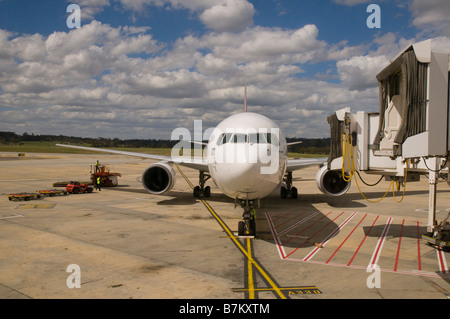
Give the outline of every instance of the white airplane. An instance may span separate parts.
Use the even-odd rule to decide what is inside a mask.
[[[165,156],[131,152],[96,148],[57,144],[59,146],[155,159],[160,161],[149,166],[142,175],[142,182],[144,187],[149,193],[158,195],[163,194],[171,190],[175,182],[175,171],[170,164],[176,164],[199,170],[199,185],[194,188],[194,197],[210,197],[210,186],[205,186],[206,181],[211,178],[217,187],[226,195],[240,204],[244,211],[242,218],[238,225],[238,236],[254,236],[256,232],[254,209],[261,199],[268,196],[281,185],[281,198],[291,197],[296,199],[298,195],[297,187],[293,187],[292,178],[293,171],[311,165],[320,165],[326,163],[326,158],[296,159],[287,159],[287,146],[297,143],[288,143],[275,122],[266,117],[256,113],[244,112],[229,117],[222,121],[212,132],[202,157],[198,158],[191,157],[190,152],[185,156]],[[326,194],[333,196],[339,196],[346,193],[351,184],[342,180],[341,171],[330,171],[326,165],[322,165],[317,174],[316,181],[320,190]]]

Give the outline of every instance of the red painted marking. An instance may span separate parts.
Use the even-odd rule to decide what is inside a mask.
[[[375,223],[379,217],[379,214],[375,219],[372,225],[367,234],[363,239],[357,249],[347,265],[347,266],[351,266],[350,265],[353,261],[360,249],[362,245],[370,233]]]
[[[419,221],[417,221],[417,240],[418,256],[418,270],[422,270],[421,260],[420,245],[420,234],[419,225]]]
[[[297,236],[301,234],[302,232],[307,230],[324,218],[331,214],[333,212],[330,212],[326,215],[324,215],[319,219],[308,227],[297,233],[291,238],[285,242],[283,242],[283,245],[287,244],[287,243],[295,238],[295,236]]]
[[[403,232],[404,225],[405,219],[403,219],[400,233],[399,242],[397,251],[395,264],[394,271],[397,271],[398,267],[399,256],[401,244]]]
[[[326,262],[327,263],[331,262],[330,261],[336,254],[345,243],[348,239],[358,227],[366,217],[367,216],[367,212],[362,219],[360,221],[354,228],[351,232],[340,245],[334,252],[331,256]]]
[[[310,260],[318,251],[319,249],[323,248],[331,238],[347,224],[357,213],[355,211],[353,214],[348,217],[347,218],[341,225],[326,237],[326,239],[319,245],[316,244],[317,247],[306,256],[303,260],[306,261]]]
[[[390,226],[392,222],[393,218],[391,217],[390,217],[387,222],[380,237],[378,241],[377,246],[374,252],[370,263],[368,267],[372,267],[377,264],[378,260],[380,256],[381,250],[384,244],[386,237],[387,233],[389,232]]]
[[[344,213],[343,211],[341,214],[340,214],[334,219],[322,227],[312,235],[299,246],[286,256],[287,257],[289,257],[291,255],[300,248],[307,242],[311,239],[317,234],[320,232],[326,227],[330,224],[332,223]],[[315,223],[310,225],[309,229],[310,227],[315,224]],[[330,213],[326,215],[327,217]]]
[[[275,229],[272,221],[269,214],[267,212],[266,214],[266,218],[268,219],[271,229],[272,233],[277,245],[277,248],[279,252],[281,259],[286,259],[286,257],[283,251],[282,246],[279,240],[277,233]]]

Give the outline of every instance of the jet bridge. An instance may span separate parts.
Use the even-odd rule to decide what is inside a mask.
[[[440,230],[436,220],[436,190],[439,177],[450,183],[448,171],[449,164],[450,136],[449,124],[450,118],[449,91],[450,63],[449,54],[434,52],[432,40],[428,40],[407,47],[385,68],[378,75],[380,109],[378,113],[360,112],[352,114],[350,108],[341,109],[327,119],[330,124],[332,145],[327,170],[334,171],[342,170],[343,179],[349,181],[359,170],[369,174],[383,175],[398,191],[403,186],[403,196],[407,182],[419,181],[421,175],[428,175],[429,189],[428,232],[436,234]]]

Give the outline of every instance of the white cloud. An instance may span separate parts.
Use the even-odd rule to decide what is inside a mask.
[[[418,41],[412,39],[398,38],[394,33],[387,33],[379,37],[374,37],[372,44],[376,49],[365,54],[351,55],[351,58],[344,58],[338,61],[336,65],[339,77],[343,85],[351,90],[363,91],[367,89],[377,88],[377,84],[376,75],[385,68],[396,55],[408,45]]]
[[[103,11],[104,7],[111,5],[109,0],[71,0],[70,3],[75,3],[79,5],[81,10],[82,15],[81,18],[84,19],[91,20],[95,18],[95,15]]]
[[[389,56],[403,40],[390,35],[374,39],[374,50],[365,55],[363,46],[350,46],[344,41],[337,44],[330,44],[319,39],[319,28],[313,24],[294,29],[284,29],[255,26],[234,32],[208,32],[201,36],[188,35],[180,38],[169,46],[154,40],[149,27],[112,27],[95,20],[79,29],[65,32],[55,32],[47,37],[40,35],[17,35],[0,29],[0,125],[3,130],[22,130],[37,133],[130,138],[170,138],[171,131],[178,126],[191,128],[193,119],[203,119],[205,127],[216,125],[223,117],[242,110],[244,85],[248,86],[248,110],[259,112],[275,119],[288,136],[325,137],[330,132],[325,117],[343,106],[366,107],[377,106],[377,95],[371,80]],[[335,62],[342,84],[330,83],[301,76],[306,66],[320,61]],[[190,2],[192,10],[207,11],[206,1]],[[172,0],[171,6],[187,6],[189,2]],[[97,120],[100,113],[103,120]]]
[[[446,0],[430,0],[426,1],[418,0],[412,0],[409,6],[409,10],[412,12],[413,20],[413,25],[425,32],[430,33],[435,36],[438,35],[443,35],[450,36],[450,22],[449,18],[450,14],[450,2]]]
[[[200,19],[207,27],[217,31],[236,31],[241,30],[253,24],[253,16],[255,12],[254,6],[249,2],[245,0],[227,0],[222,3],[218,4],[207,9],[200,15]]]
[[[388,64],[389,60],[384,56],[378,56],[374,57],[366,56],[357,56],[346,60],[338,61],[337,65],[339,76],[345,86],[352,90],[364,90],[368,88],[371,88],[377,85],[376,75]]]
[[[242,63],[249,61],[269,61],[273,63],[304,63],[313,60],[319,55],[324,55],[326,50],[326,43],[317,39],[318,33],[318,28],[314,25],[308,25],[296,30],[286,30],[275,28],[254,27],[239,33],[208,34],[201,39],[212,50],[216,57],[220,57]]]
[[[255,9],[252,3],[246,0],[112,0],[118,2],[123,8],[132,12],[133,16],[143,14],[148,7],[155,6],[162,7],[167,6],[173,9],[187,9],[198,14],[200,20],[206,27],[220,32],[229,31],[236,31],[241,30],[253,24],[253,17],[255,13]],[[81,6],[82,14],[82,19],[92,20],[96,14],[103,11],[104,7],[111,5],[110,0],[73,0]]]

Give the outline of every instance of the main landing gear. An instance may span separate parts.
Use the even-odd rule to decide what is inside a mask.
[[[293,199],[298,198],[298,192],[297,188],[292,186],[292,172],[286,172],[285,176],[284,176],[283,180],[286,184],[286,187],[282,186],[280,190],[280,197],[284,199],[288,197],[295,198]]]
[[[249,236],[253,236],[253,238],[256,234],[256,212],[254,208],[254,201],[252,200],[240,200],[241,207],[245,210],[244,211],[242,218],[243,220],[238,223],[238,236],[240,237]]]
[[[210,185],[205,187],[205,185],[206,181],[211,178],[211,176],[203,171],[200,171],[199,182],[200,186],[198,186],[194,187],[193,194],[194,197],[197,198],[204,196],[205,198],[209,198],[211,193]]]

